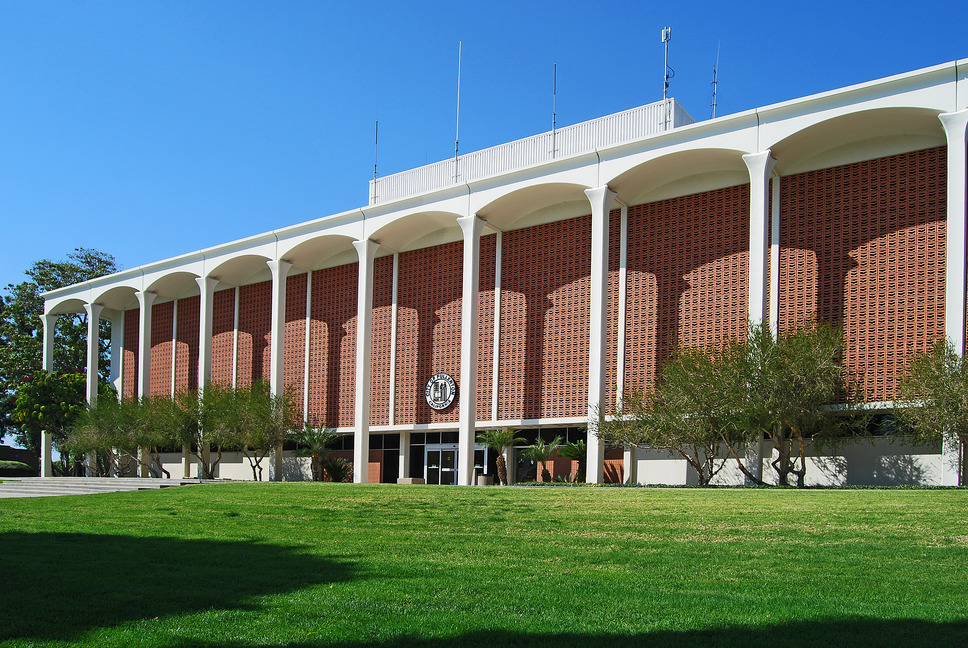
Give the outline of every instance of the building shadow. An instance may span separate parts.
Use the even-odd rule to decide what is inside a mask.
[[[92,629],[110,627],[130,621],[154,619],[214,609],[230,610],[251,609],[257,597],[299,590],[308,586],[345,581],[353,577],[351,568],[345,563],[299,553],[296,549],[277,545],[238,541],[187,540],[179,538],[118,536],[102,534],[9,532],[0,534],[0,554],[3,558],[3,585],[0,589],[0,643],[11,640],[71,642]]]

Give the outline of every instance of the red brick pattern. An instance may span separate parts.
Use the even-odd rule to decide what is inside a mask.
[[[609,232],[609,261],[606,328],[605,375],[606,399],[604,405],[607,412],[614,413],[617,390],[618,350],[618,333],[620,304],[619,299],[621,256],[621,210],[614,210],[610,213]]]
[[[373,293],[370,343],[371,347],[370,378],[370,425],[385,425],[389,423],[390,379],[391,374],[390,355],[392,330],[393,255],[378,258],[374,260]]]
[[[436,373],[449,373],[460,386],[461,307],[463,242],[453,243],[402,253],[399,256],[399,264],[396,395],[396,423],[403,424],[458,421],[459,396],[447,410],[437,411],[430,408],[425,401],[425,387],[428,379]]]
[[[311,302],[310,344],[309,419],[314,426],[325,425],[349,427],[354,425],[356,329],[358,274],[358,263],[314,271],[312,277]]]
[[[234,328],[235,308],[235,288],[216,291],[213,296],[213,328],[211,382],[230,387],[233,383],[233,354],[235,334]]]
[[[122,387],[122,396],[126,399],[138,398],[138,349],[139,341],[140,309],[126,310],[124,316],[124,345]]]
[[[285,393],[291,396],[297,410],[299,419],[303,416],[305,384],[304,386],[306,349],[306,307],[308,274],[300,274],[287,277],[286,293],[285,333],[283,361],[284,371],[283,377]]]
[[[159,395],[170,395],[172,384],[172,348],[174,301],[152,306],[151,325],[151,336],[148,395],[152,396]]]
[[[491,420],[491,413],[493,374],[493,351],[495,298],[496,234],[481,236],[480,246],[478,307],[479,311],[477,354],[477,383],[476,416],[477,420]]]
[[[845,339],[845,369],[857,382],[858,395],[869,402],[893,399],[897,381],[915,352],[926,350],[944,334],[946,179],[946,148],[940,147],[785,177],[781,182],[781,244],[779,301],[781,330],[790,330],[813,318],[843,326]]]
[[[177,312],[174,387],[176,391],[197,389],[198,385],[199,327],[199,315],[200,297],[195,296],[177,300]]]
[[[270,353],[271,303],[271,280],[239,287],[238,371],[237,386],[242,387],[249,385],[254,380],[259,379],[268,380],[270,375]]]
[[[676,346],[704,347],[725,339],[739,339],[746,333],[748,307],[749,185],[733,187],[629,207],[625,379],[626,389],[647,389],[651,387],[662,364]]]
[[[502,300],[499,383],[499,418],[507,419],[585,416],[587,411],[589,308],[590,233],[591,217],[587,216],[504,233],[502,257]]]

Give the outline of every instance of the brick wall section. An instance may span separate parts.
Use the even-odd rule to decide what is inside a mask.
[[[449,373],[460,385],[461,307],[463,242],[453,243],[401,253],[399,263],[396,396],[396,423],[403,424],[458,421],[459,397],[455,399],[454,404],[442,411],[433,410],[426,404],[425,389],[427,380],[436,373]]]
[[[291,396],[301,421],[303,415],[305,387],[304,385],[306,346],[305,340],[306,324],[306,298],[308,274],[300,274],[287,277],[286,295],[285,332],[283,364],[284,369],[283,378],[285,393]]]
[[[309,421],[316,426],[327,424],[332,426],[351,427],[354,423],[356,328],[358,277],[358,263],[314,271],[312,275],[310,341]]]
[[[233,380],[234,319],[235,315],[235,289],[231,288],[215,292],[213,298],[213,328],[211,382],[231,387]]]
[[[618,333],[620,304],[619,299],[621,255],[621,210],[614,210],[610,213],[609,232],[609,264],[606,329],[605,374],[606,399],[605,403],[606,411],[614,414],[617,389],[618,354]]]
[[[746,332],[748,307],[748,259],[749,185],[742,185],[631,207],[628,211],[629,225],[625,371],[626,389],[650,389],[661,366],[675,346],[702,347],[727,339],[740,339]]]
[[[390,353],[392,334],[393,255],[387,255],[374,260],[373,292],[371,329],[370,398],[370,425],[386,425],[389,421],[390,382],[391,371],[390,362]]]
[[[176,391],[191,390],[198,388],[198,378],[200,306],[200,297],[196,296],[178,300],[177,312],[174,387]]]
[[[477,420],[491,420],[491,413],[493,374],[493,345],[495,296],[496,234],[481,236],[479,271],[479,315],[477,353],[477,383],[476,416]]]
[[[585,416],[587,412],[590,240],[590,215],[513,231],[505,233],[502,260],[502,302],[499,385],[499,418],[507,419]]]
[[[124,316],[124,338],[123,342],[124,348],[123,363],[122,394],[125,399],[138,398],[138,349],[139,339],[140,309],[126,310]]]
[[[238,387],[248,386],[255,379],[268,380],[270,373],[269,348],[271,321],[271,280],[239,287],[238,377],[236,383]]]
[[[168,302],[152,306],[151,325],[151,337],[148,396],[170,395],[172,383],[172,342],[174,302]]]
[[[858,396],[868,401],[892,400],[898,379],[915,353],[926,350],[944,334],[946,179],[946,148],[940,147],[785,177],[781,182],[780,330],[790,330],[813,318],[844,327],[846,371],[857,380]]]

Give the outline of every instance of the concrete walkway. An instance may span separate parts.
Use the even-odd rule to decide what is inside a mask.
[[[6,478],[0,484],[0,498],[23,497],[36,497],[101,493],[155,489],[178,486],[185,484],[199,484],[198,480],[143,478],[118,478],[50,477],[44,478],[36,477]]]

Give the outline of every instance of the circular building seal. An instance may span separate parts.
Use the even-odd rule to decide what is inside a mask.
[[[454,401],[457,391],[457,385],[454,379],[449,375],[445,373],[439,373],[432,376],[427,383],[425,390],[425,394],[428,405],[435,410],[443,410],[450,406]]]

